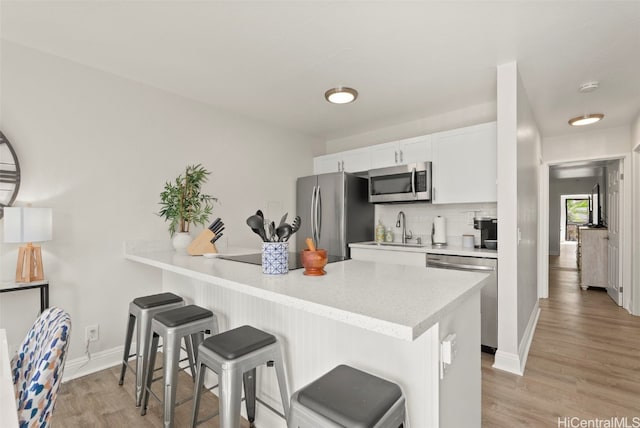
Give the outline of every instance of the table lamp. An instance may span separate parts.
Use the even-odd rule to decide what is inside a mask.
[[[19,248],[18,258],[16,272],[16,282],[24,282],[39,281],[44,279],[41,250],[41,247],[32,243],[37,242],[48,241],[52,239],[52,208],[14,207],[4,207],[4,243],[27,243],[27,245]]]

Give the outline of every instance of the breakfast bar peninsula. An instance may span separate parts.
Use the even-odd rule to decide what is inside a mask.
[[[210,259],[179,254],[171,250],[130,243],[125,246],[125,257],[132,261],[162,269],[162,291],[170,291],[180,295],[187,301],[210,309],[218,315],[221,331],[247,324],[276,335],[282,343],[290,393],[307,384],[339,364],[347,364],[399,383],[407,397],[408,427],[481,427],[480,292],[488,276],[484,274],[411,266],[393,265],[351,260],[327,264],[325,276],[311,277],[303,275],[303,269],[292,270],[283,275],[264,275],[260,266],[216,258]],[[276,409],[282,410],[274,370],[264,369],[258,373],[258,397]],[[285,422],[259,405],[256,417],[262,427],[286,427]],[[441,342],[452,347],[451,357],[441,357]]]

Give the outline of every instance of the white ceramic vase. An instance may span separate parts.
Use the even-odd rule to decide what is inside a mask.
[[[172,242],[174,248],[178,253],[185,254],[187,253],[187,248],[192,241],[192,238],[189,232],[175,232]]]

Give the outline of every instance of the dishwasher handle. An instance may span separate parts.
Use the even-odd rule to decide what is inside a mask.
[[[440,267],[450,269],[464,270],[471,271],[495,271],[495,267],[491,266],[471,265],[462,264],[446,262],[427,260],[427,267]]]

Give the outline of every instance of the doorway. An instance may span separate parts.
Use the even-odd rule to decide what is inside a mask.
[[[564,195],[589,195],[596,184],[602,189],[607,189],[607,182],[611,180],[607,175],[607,170],[612,167],[618,170],[615,174],[617,178],[616,187],[617,209],[607,210],[607,195],[603,194],[600,200],[604,202],[602,209],[605,226],[613,221],[616,227],[617,249],[617,259],[610,268],[616,273],[610,276],[613,281],[611,288],[615,288],[616,295],[611,297],[630,311],[630,301],[628,293],[621,293],[624,284],[630,284],[631,269],[630,265],[631,243],[625,232],[631,230],[631,214],[628,202],[631,198],[630,187],[624,185],[624,166],[628,156],[620,156],[615,158],[576,161],[553,164],[546,163],[541,166],[539,208],[540,206],[539,251],[539,298],[549,297],[549,287],[548,276],[550,271],[549,256],[560,256],[560,241],[567,243],[567,226],[566,217],[561,224],[560,218],[566,211],[564,205],[561,210],[561,203],[567,203],[559,196]]]

